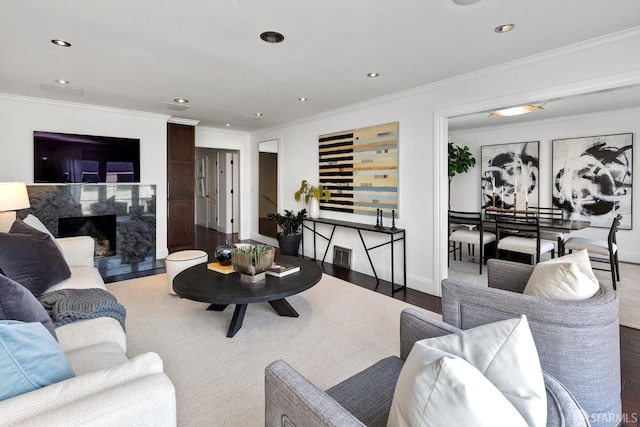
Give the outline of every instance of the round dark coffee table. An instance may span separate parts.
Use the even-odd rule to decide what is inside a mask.
[[[300,316],[284,298],[305,291],[319,282],[322,276],[322,269],[314,262],[300,258],[288,256],[276,256],[274,261],[299,266],[301,271],[293,273],[281,278],[267,275],[265,280],[251,284],[242,282],[237,272],[226,275],[209,270],[205,263],[184,270],[175,277],[173,283],[173,289],[180,297],[211,304],[206,310],[221,311],[231,304],[235,304],[235,311],[227,334],[229,338],[233,337],[241,327],[248,303],[268,302],[280,316],[295,317]]]

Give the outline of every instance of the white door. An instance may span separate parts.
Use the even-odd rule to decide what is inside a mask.
[[[212,229],[219,230],[218,215],[218,158],[219,152],[211,155],[206,155],[207,169],[207,189],[206,187],[207,195],[206,194],[207,201],[207,227]]]
[[[218,201],[218,231],[227,234],[232,234],[232,225],[231,221],[232,217],[232,175],[232,154],[229,152],[220,152],[218,159],[218,186],[219,190]]]
[[[239,201],[240,197],[239,191],[240,187],[239,178],[239,154],[237,151],[232,153],[232,184],[231,188],[232,196],[232,213],[231,217],[232,227],[232,233],[239,233],[239,227],[240,205]]]

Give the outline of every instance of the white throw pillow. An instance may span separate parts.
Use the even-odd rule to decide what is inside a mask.
[[[581,300],[588,299],[595,295],[599,289],[599,283],[592,270],[587,250],[583,249],[572,254],[543,262],[536,265],[523,292],[526,295],[559,300]]]
[[[491,395],[490,388],[479,381],[470,382],[466,372],[460,379],[461,385],[449,373],[450,369],[442,370],[442,365],[451,366],[448,360],[433,366],[433,353],[424,349],[429,347],[463,359],[480,372],[505,398],[524,420],[526,426],[545,426],[547,419],[546,394],[542,372],[536,348],[525,315],[518,319],[511,319],[486,325],[445,336],[418,341],[414,346],[401,372],[394,394],[388,426],[439,426],[462,425],[499,425],[491,418],[481,421],[485,415],[484,408],[492,404],[502,404],[498,400],[482,397]],[[452,422],[453,414],[468,409],[477,414],[479,419],[471,423],[465,422],[460,423]],[[470,407],[468,400],[476,398],[478,392],[481,398]],[[505,419],[508,425],[519,425],[514,421]],[[478,404],[483,408],[479,413],[474,409]],[[505,409],[491,409],[503,413]],[[457,398],[451,398],[450,393],[455,393]],[[433,373],[437,374],[434,381]]]
[[[416,346],[410,353],[399,377],[387,427],[446,426],[509,427],[528,426],[522,416],[497,388],[474,367],[463,359],[430,347]],[[409,396],[404,396],[401,391],[410,391]]]

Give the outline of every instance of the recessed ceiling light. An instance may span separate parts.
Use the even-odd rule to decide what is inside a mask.
[[[70,84],[71,82],[66,80],[58,79],[60,80],[55,80],[56,83],[63,84],[63,85]]]
[[[369,77],[376,77],[380,76],[380,74],[376,72],[371,72],[366,75]]]
[[[495,28],[494,31],[497,33],[505,33],[510,31],[516,26],[513,24],[504,24]]]
[[[185,104],[189,102],[187,99],[181,98],[178,98],[174,99],[174,101],[181,104]]]
[[[260,34],[260,38],[264,41],[268,43],[279,43],[283,41],[285,37],[280,33],[279,32],[271,31],[267,31]]]
[[[298,100],[302,102],[308,101],[308,98],[304,97],[299,97]]]
[[[532,104],[530,105],[526,105],[507,108],[491,112],[490,115],[493,116],[512,116],[524,114],[529,113],[535,111],[539,109],[543,109],[544,104]]]
[[[263,116],[263,113],[259,112],[257,112],[253,114],[258,117]]]
[[[226,127],[230,127],[231,126],[229,122],[228,124],[227,122]]]
[[[70,47],[71,45],[71,43],[61,39],[52,39],[51,42],[56,45],[62,47]]]

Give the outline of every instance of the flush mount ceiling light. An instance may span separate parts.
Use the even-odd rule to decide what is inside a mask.
[[[61,39],[52,39],[51,42],[56,45],[62,47],[70,47],[71,45],[71,43]]]
[[[375,72],[371,72],[367,74],[367,77],[376,78],[374,77],[379,77],[380,75],[379,73]]]
[[[495,28],[494,31],[499,34],[508,32],[514,29],[515,25],[513,24],[504,24]]]
[[[64,85],[72,83],[71,82],[66,80],[60,79],[57,80],[55,80],[56,83]]]
[[[268,43],[279,43],[283,41],[285,37],[280,33],[279,32],[271,31],[267,31],[260,34],[260,38],[264,41]]]
[[[507,108],[491,112],[489,116],[514,116],[529,113],[543,108],[544,104],[529,104],[531,105],[526,105]]]
[[[302,102],[304,102],[308,101],[308,98],[304,97],[299,97],[298,100]]]
[[[482,0],[452,0],[452,1],[454,4],[464,6],[474,4],[479,2]]]
[[[257,112],[253,114],[258,117],[263,116],[263,113],[259,112]]]
[[[174,101],[181,104],[185,104],[189,102],[187,99],[181,98],[178,98],[174,99]]]

